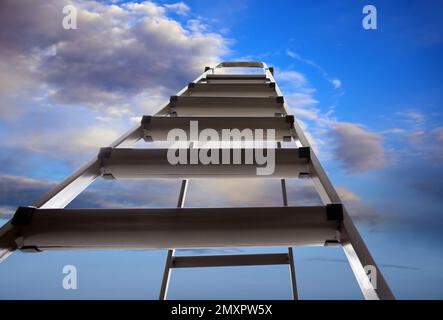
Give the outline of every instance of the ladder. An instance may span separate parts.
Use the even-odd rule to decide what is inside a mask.
[[[207,67],[200,76],[181,90],[156,114],[143,116],[140,123],[107,147],[101,148],[97,156],[92,159],[31,206],[18,208],[12,219],[0,229],[0,263],[14,251],[37,252],[48,250],[123,249],[168,249],[159,298],[166,300],[172,268],[180,268],[266,265],[289,265],[293,299],[298,299],[293,247],[302,246],[342,246],[365,299],[395,299],[393,294],[362,239],[294,116],[289,114],[287,104],[274,78],[273,69],[262,62],[224,62],[214,67]],[[149,209],[65,209],[67,205],[98,177],[109,179],[182,179],[177,208]],[[258,163],[235,163],[229,165],[214,163],[207,165],[192,163],[192,151],[197,150],[191,127],[197,121],[199,133],[206,129],[223,137],[224,129],[262,129],[262,139],[274,139],[275,170],[267,176],[257,175]],[[188,208],[184,206],[189,179],[245,178],[278,178],[281,182],[283,205],[278,207],[199,208]],[[323,203],[321,206],[287,206],[286,178],[310,178]],[[211,247],[252,247],[287,247],[287,253],[196,256],[175,256],[175,249]],[[170,164],[168,148],[130,148],[142,138],[147,142],[166,142],[171,129],[181,130],[188,138],[186,144],[176,151],[189,151],[185,158],[189,163]],[[224,151],[228,151],[228,159],[233,160],[235,152],[245,158],[248,151],[258,152],[265,147],[229,146],[220,153],[219,158],[224,160]],[[297,148],[282,148],[282,141],[293,143]],[[273,129],[274,136],[269,137],[265,129]],[[254,74],[243,70],[259,70]]]

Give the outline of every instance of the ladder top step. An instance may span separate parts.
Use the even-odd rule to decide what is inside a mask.
[[[226,62],[222,62],[216,66],[218,67],[216,68],[243,67],[262,68],[265,66],[263,62],[255,61],[230,61]]]

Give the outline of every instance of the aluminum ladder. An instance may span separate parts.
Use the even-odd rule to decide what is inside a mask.
[[[315,154],[296,119],[290,113],[283,95],[275,81],[272,68],[261,62],[224,62],[214,67],[206,67],[204,73],[177,93],[160,111],[151,116],[143,116],[141,122],[109,146],[101,149],[97,156],[92,159],[31,206],[18,208],[12,219],[0,229],[0,263],[17,249],[29,252],[37,252],[45,250],[124,249],[168,249],[159,298],[166,299],[170,276],[172,268],[285,264],[289,265],[293,298],[298,299],[293,253],[292,248],[297,246],[334,245],[342,246],[365,299],[395,299],[391,291]],[[131,149],[132,145],[141,139],[148,141],[166,141],[171,128],[191,134],[190,124],[198,120],[198,130],[211,129],[219,134],[225,129],[275,129],[275,171],[265,178],[281,179],[283,205],[279,207],[211,208],[185,208],[184,204],[189,178],[217,178],[262,177],[256,175],[257,164],[251,164],[172,165],[167,161],[168,148]],[[109,179],[145,179],[158,178],[182,180],[177,207],[161,209],[64,209],[67,205],[98,177]],[[288,247],[288,253],[210,256],[174,256],[174,248],[224,247],[252,246]],[[310,178],[324,204],[320,206],[288,206],[285,178]],[[376,281],[368,281],[366,266],[372,266]],[[281,141],[292,141],[297,148],[281,148]],[[232,73],[237,70],[252,70],[253,67],[261,73],[246,72]],[[191,138],[187,151],[193,149]]]

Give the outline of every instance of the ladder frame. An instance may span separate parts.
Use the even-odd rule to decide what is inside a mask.
[[[395,299],[381,271],[374,260],[346,209],[344,208],[344,218],[339,232],[340,240],[349,263],[363,294],[366,299]],[[95,157],[60,183],[53,189],[32,205],[37,208],[63,208],[67,205],[96,179],[101,173],[99,160]],[[341,199],[330,181],[313,150],[311,148],[310,161],[313,183],[322,200],[323,204],[341,203]],[[258,67],[262,68],[267,79],[274,83],[277,96],[282,96],[282,92],[275,81],[272,68],[261,62],[224,62],[213,68],[206,67],[204,72],[193,81],[198,82],[209,74],[213,74],[215,68],[232,67]],[[109,147],[116,148],[129,147],[144,137],[143,126],[139,124],[112,143]],[[14,228],[10,221],[0,228],[0,238],[12,237],[14,241],[7,248],[0,248],[0,262],[4,261],[10,254],[18,248],[17,240],[14,234]],[[310,144],[298,122],[294,118],[294,128],[292,137],[301,146],[310,148]],[[376,268],[377,288],[368,280],[365,269],[368,264]],[[188,89],[187,85],[175,95],[179,96]],[[172,259],[174,251],[168,250],[168,259]],[[285,100],[282,104],[288,115],[288,106]],[[293,286],[295,288],[295,271],[294,273]],[[156,115],[162,115],[163,108]],[[167,273],[169,280],[170,272]],[[288,253],[292,255],[292,250]],[[166,289],[164,295],[166,296]]]

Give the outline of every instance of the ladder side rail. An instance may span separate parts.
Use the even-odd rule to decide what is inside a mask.
[[[343,214],[344,216],[342,226],[340,231],[343,248],[346,256],[361,289],[365,299],[385,299],[390,300],[395,298],[380,270],[365,244],[346,209],[343,206]],[[311,163],[313,175],[314,185],[324,204],[336,202],[341,203],[341,200],[332,184],[316,156],[314,151],[311,149]],[[311,146],[297,120],[294,118],[294,139],[298,139],[302,146]],[[372,283],[368,281],[368,276],[366,275],[365,266],[373,266],[376,270],[376,288]],[[275,83],[275,89],[280,97],[283,95],[274,78],[269,69],[265,67],[265,71],[270,80]],[[283,106],[288,114],[288,105],[284,101]]]

